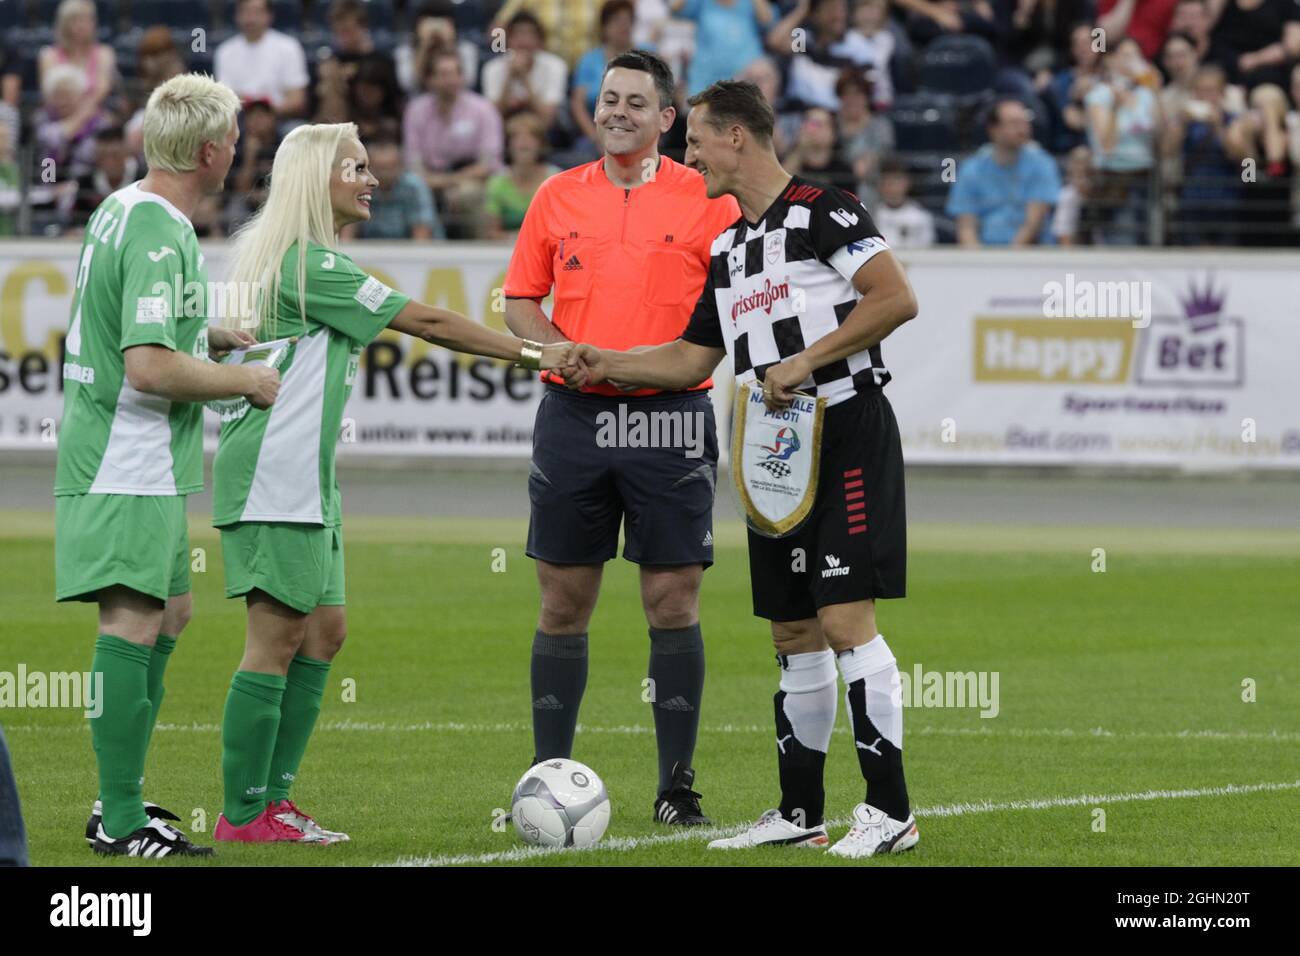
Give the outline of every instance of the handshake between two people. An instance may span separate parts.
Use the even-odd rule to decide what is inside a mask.
[[[626,393],[646,388],[668,390],[693,389],[706,381],[725,353],[723,349],[690,344],[680,339],[660,346],[640,346],[625,351],[601,349],[586,343],[558,342],[544,346],[541,366],[559,374],[567,387],[576,390],[606,383]],[[814,366],[806,354],[802,352],[776,364],[765,366],[760,378],[763,402],[772,412],[788,408],[804,384],[812,377]]]
[[[600,350],[593,346],[582,343],[574,343],[569,358],[569,363],[559,370],[563,376],[566,386],[575,390],[607,382],[623,391],[634,391],[644,386],[636,384],[609,381],[607,374],[608,364]]]
[[[599,348],[586,344],[569,342],[556,342],[544,345],[540,362],[540,369],[554,371],[561,375],[566,386],[575,390],[609,381],[606,374],[607,364]],[[633,391],[644,387],[640,385],[610,382],[622,391]]]

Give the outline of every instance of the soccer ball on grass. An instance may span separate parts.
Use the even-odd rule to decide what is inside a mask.
[[[600,840],[609,824],[610,804],[605,784],[588,766],[573,760],[557,758],[542,762],[529,769],[518,782],[512,797],[512,818],[516,831],[525,842],[550,847],[587,847]]]

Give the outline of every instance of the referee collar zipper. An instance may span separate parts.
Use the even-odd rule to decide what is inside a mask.
[[[625,244],[626,240],[626,231],[631,192],[631,188],[624,188],[624,198],[622,224],[621,244]]]

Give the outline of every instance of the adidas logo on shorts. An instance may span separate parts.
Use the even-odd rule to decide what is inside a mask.
[[[713,538],[711,528],[706,534],[702,542],[702,547],[713,547]]]

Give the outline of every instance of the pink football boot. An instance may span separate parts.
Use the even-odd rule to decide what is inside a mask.
[[[268,805],[261,814],[245,825],[237,827],[230,823],[224,815],[220,815],[214,834],[214,839],[218,841],[257,842],[295,842],[321,844],[327,841],[317,835],[309,833],[277,817],[272,811],[272,807]]]

